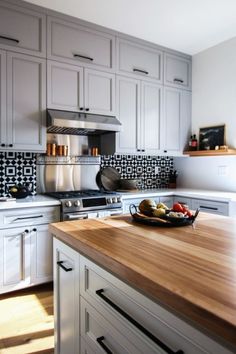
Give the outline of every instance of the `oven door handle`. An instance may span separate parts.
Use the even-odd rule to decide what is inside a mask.
[[[73,220],[84,219],[88,219],[88,214],[69,214],[65,217],[69,220]]]

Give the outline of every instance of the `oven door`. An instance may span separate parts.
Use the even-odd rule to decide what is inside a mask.
[[[78,220],[96,218],[100,218],[110,216],[120,215],[124,212],[122,212],[122,208],[117,208],[119,209],[100,210],[96,211],[91,211],[84,213],[83,212],[67,213],[63,215],[63,221],[67,221]]]

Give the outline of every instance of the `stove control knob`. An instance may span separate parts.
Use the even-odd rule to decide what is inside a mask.
[[[117,198],[115,197],[113,197],[112,200],[113,203],[117,203]]]
[[[112,199],[111,198],[107,198],[107,204],[111,204],[112,203]]]
[[[80,200],[76,200],[74,203],[75,208],[76,207],[79,207],[81,203]]]
[[[66,201],[65,203],[66,207],[71,207],[72,206],[72,202],[70,201]]]

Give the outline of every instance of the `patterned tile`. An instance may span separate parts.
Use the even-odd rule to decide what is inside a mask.
[[[140,189],[167,188],[169,184],[169,174],[174,170],[173,158],[171,157],[154,156],[128,155],[107,155],[101,157],[101,169],[105,167],[111,166],[116,168],[121,175],[121,178],[139,178],[138,187]]]
[[[27,183],[32,185],[32,194],[35,195],[36,193],[36,156],[34,153],[26,152],[25,153],[19,152],[0,152],[0,196],[8,196],[8,188],[16,184],[23,184]]]

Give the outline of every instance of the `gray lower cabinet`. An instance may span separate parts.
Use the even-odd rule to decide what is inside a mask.
[[[153,79],[157,83],[162,83],[162,71],[163,53],[160,51],[151,47],[139,44],[138,43],[119,38],[117,40],[117,54],[118,70],[120,73],[129,74],[138,78]]]
[[[85,112],[100,114],[113,115],[115,114],[115,74],[100,71],[52,61],[48,61],[47,68],[47,107],[51,108]]]
[[[25,2],[21,2],[19,6],[0,0],[0,48],[22,53],[27,54],[35,55],[39,57],[46,57],[46,15],[27,8],[27,4]]]
[[[116,90],[117,96],[117,111],[118,117],[122,124],[122,132],[117,135],[116,153],[154,154],[158,153],[160,149],[160,139],[162,99],[162,87],[152,83],[121,76],[117,76],[117,86]]]
[[[182,154],[191,132],[191,92],[188,91],[164,87],[164,126],[162,131],[164,143],[163,144],[163,149],[164,153],[173,155],[177,155]]]
[[[1,83],[3,86],[4,97],[1,99],[6,101],[3,104],[5,113],[1,116],[0,127],[4,134],[1,134],[0,149],[14,151],[29,151],[42,152],[46,150],[45,109],[46,111],[46,64],[44,59],[16,53],[6,52],[6,66],[5,64],[6,77],[1,78]],[[4,80],[8,83],[4,85]]]
[[[110,69],[114,68],[114,63],[115,37],[109,34],[101,32],[79,24],[75,22],[72,22],[49,16],[48,19],[48,33],[47,37],[48,53],[48,58],[69,63],[75,65],[96,66],[101,69]]]
[[[54,238],[53,243],[53,249],[54,267],[53,271],[55,295],[54,296],[54,310],[55,332],[55,353],[60,354],[80,354],[80,335],[79,337],[80,330],[79,321],[80,317],[79,310],[79,254],[72,249],[58,240]]]
[[[164,56],[164,84],[170,86],[183,89],[191,90],[191,60],[180,56],[172,55],[174,54],[165,53]]]

